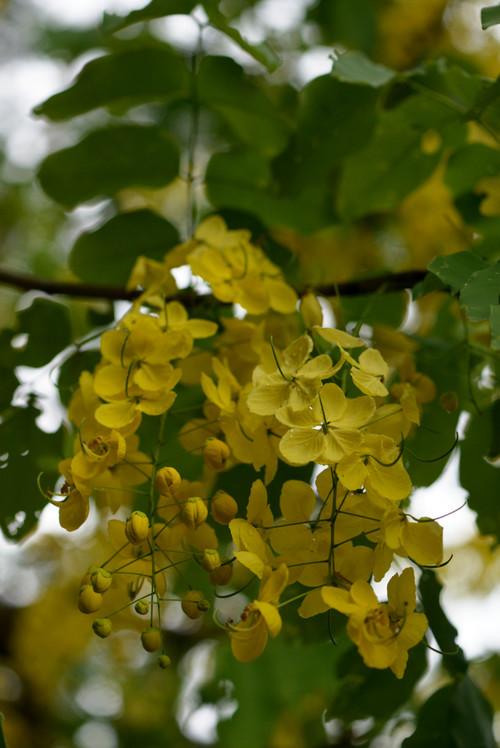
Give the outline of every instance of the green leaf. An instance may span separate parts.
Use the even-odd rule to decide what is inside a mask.
[[[220,114],[242,142],[264,153],[272,155],[282,151],[287,142],[290,126],[263,89],[253,84],[243,71],[242,67],[228,57],[216,57],[210,56],[204,58],[200,64],[197,81],[197,90],[199,99],[204,105]]]
[[[147,210],[138,210],[117,215],[93,232],[86,232],[79,236],[72,249],[69,261],[70,269],[83,281],[94,283],[125,285],[137,258],[141,255],[160,261],[169,250],[179,242],[178,232],[172,224],[154,212]]]
[[[491,306],[496,306],[500,301],[500,261],[482,270],[479,270],[473,273],[463,288],[460,294],[460,306],[465,308],[467,315],[472,322],[476,322],[489,319],[491,310]]]
[[[315,32],[321,35],[320,43],[330,47],[339,44],[348,49],[360,49],[370,55],[378,39],[378,28],[377,7],[372,0],[320,0],[307,8],[306,21],[312,21],[315,25]]]
[[[64,205],[71,207],[96,197],[113,196],[117,191],[126,187],[144,186],[158,188],[170,183],[178,174],[179,162],[179,149],[164,129],[155,126],[121,125],[94,131],[85,136],[77,145],[49,155],[41,165],[38,176],[43,189],[50,197]]]
[[[329,717],[337,717],[348,723],[369,717],[386,720],[410,698],[415,685],[425,672],[427,661],[425,647],[421,644],[409,650],[409,658],[404,677],[401,681],[388,669],[378,670],[365,666],[356,648],[352,646],[340,656],[336,670],[336,693],[329,709]]]
[[[219,4],[218,0],[202,0],[202,4],[211,25],[231,39],[244,51],[267,68],[270,73],[276,70],[281,64],[281,60],[274,50],[270,46],[266,41],[255,45],[248,43],[238,30],[230,26],[226,16],[219,9]]]
[[[495,748],[497,744],[492,731],[493,709],[468,675],[442,688],[433,694],[424,704],[419,713],[416,731],[408,738],[403,741],[403,748],[472,748]]]
[[[404,292],[397,292],[395,293],[384,293],[367,295],[345,296],[341,296],[341,301],[342,309],[345,321],[361,321],[367,325],[382,324],[387,325],[397,329],[404,319],[408,305],[408,295]]]
[[[429,626],[435,638],[440,649],[444,652],[443,659],[445,666],[450,673],[455,676],[466,672],[468,665],[463,652],[456,643],[458,632],[454,625],[449,621],[441,606],[440,597],[442,586],[436,576],[435,572],[428,569],[423,569],[418,586],[424,610],[429,622]]]
[[[493,711],[492,707],[468,675],[464,679],[459,679],[455,685],[452,704],[453,715],[450,724],[458,748],[469,748],[473,745],[477,748],[496,748],[498,744],[494,736],[492,727],[493,719]]]
[[[495,350],[500,350],[500,305],[492,305],[490,308],[490,321],[491,343],[491,347]]]
[[[495,6],[485,7],[481,9],[481,25],[483,30],[485,30],[492,26],[500,23],[500,4]]]
[[[2,513],[0,517],[0,526],[7,537],[18,540],[25,536],[35,525],[39,512],[48,504],[39,491],[37,481],[39,474],[43,472],[42,485],[52,488],[58,476],[57,465],[61,455],[63,434],[62,429],[55,433],[46,433],[40,430],[34,421],[41,412],[30,404],[27,408],[13,408],[3,413],[3,420],[0,426],[0,488],[2,499]]]
[[[296,194],[308,189],[310,185],[321,183],[326,187],[334,167],[338,167],[342,160],[364,148],[372,137],[377,121],[377,109],[381,91],[370,86],[343,82],[330,75],[325,75],[312,80],[300,93],[296,132],[289,146],[276,163],[275,171],[284,194]],[[328,200],[332,203],[332,196],[328,195]]]
[[[0,748],[7,748],[7,746],[4,735],[3,726],[5,719],[4,715],[0,712]]]
[[[500,401],[496,401],[480,415],[476,414],[471,419],[460,447],[460,483],[469,492],[468,503],[471,509],[477,513],[477,524],[480,531],[483,535],[494,534],[500,540],[500,506],[496,499],[500,494],[500,468],[490,462],[499,458],[500,420]]]
[[[276,186],[272,176],[269,160],[261,153],[254,151],[234,151],[214,154],[208,164],[205,179],[208,199],[215,208],[232,208],[256,214],[264,223],[292,227],[303,233],[310,233],[332,222],[334,215],[327,203],[327,195],[322,184],[312,183],[300,194],[295,197],[281,197],[276,195]]]
[[[136,23],[152,20],[170,15],[181,14],[189,14],[194,7],[198,4],[196,0],[152,0],[149,4],[138,10],[134,10],[125,17],[104,13],[102,26],[101,29],[104,34],[113,33]]]
[[[474,143],[465,145],[452,153],[447,163],[444,178],[445,183],[449,188],[455,198],[474,191],[479,180],[484,177],[498,176],[500,169],[500,151],[479,143]]]
[[[18,333],[26,333],[28,337],[27,343],[19,353],[15,364],[32,367],[40,367],[47,364],[71,342],[71,328],[69,317],[68,308],[63,304],[43,298],[36,298],[30,307],[20,312],[18,316],[19,322]]]
[[[393,80],[397,75],[396,71],[391,70],[385,66],[372,62],[367,56],[360,52],[356,51],[350,51],[339,55],[338,59],[334,61],[331,76],[343,82],[367,85],[376,88],[386,85]]]
[[[19,385],[19,381],[14,372],[17,361],[18,351],[12,347],[11,342],[16,333],[12,330],[5,330],[0,331],[0,412],[9,406],[15,391]]]
[[[187,95],[189,87],[189,73],[182,57],[167,47],[151,47],[107,55],[91,61],[82,70],[71,87],[51,97],[34,109],[35,114],[45,116],[55,121],[67,119],[99,107],[118,104],[122,107],[129,108],[143,102],[158,100],[165,101]]]
[[[419,713],[415,732],[402,743],[403,748],[457,748],[456,744],[451,733],[451,705],[454,692],[454,683],[437,690],[422,706]]]
[[[312,646],[305,646],[302,641],[294,644],[284,641],[285,629],[276,640],[270,639],[264,652],[257,660],[243,665],[235,660],[230,650],[229,643],[222,643],[216,650],[213,696],[213,701],[224,696],[221,684],[229,682],[234,685],[230,696],[238,701],[239,707],[230,719],[221,721],[218,726],[220,745],[233,746],[240,748],[263,748],[270,745],[270,739],[274,726],[281,715],[286,716],[293,710],[299,709],[310,715],[309,719],[319,721],[335,686],[333,673],[335,661],[342,648],[336,648],[329,642],[316,643]]]
[[[448,255],[438,255],[428,264],[428,269],[432,272],[444,283],[449,286],[453,294],[457,293],[466,283],[474,272],[490,267],[488,263],[481,258],[469,250]]]
[[[465,138],[465,127],[457,113],[442,104],[431,99],[416,95],[409,98],[396,108],[382,113],[374,138],[368,146],[348,159],[340,183],[338,201],[340,213],[346,219],[357,218],[369,213],[383,212],[393,209],[413,190],[430,177],[439,162],[444,147],[448,144],[460,142]],[[424,136],[428,131],[435,133],[441,139],[431,153],[426,152]]]

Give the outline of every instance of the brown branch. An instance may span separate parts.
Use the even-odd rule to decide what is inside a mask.
[[[23,274],[0,267],[0,284],[6,285],[25,290],[37,290],[52,295],[56,294],[74,297],[87,298],[97,298],[111,300],[132,300],[138,296],[140,292],[136,291],[130,291],[122,287],[74,282],[52,280]],[[392,291],[410,288],[426,276],[427,270],[413,270],[392,274],[386,274],[373,277],[343,282],[335,286],[319,286],[314,289],[319,295],[328,296],[334,296],[338,293],[345,296],[349,296],[373,293],[378,290]],[[192,291],[184,291],[174,297],[189,306],[193,304],[196,296]],[[298,293],[305,293],[304,289]]]

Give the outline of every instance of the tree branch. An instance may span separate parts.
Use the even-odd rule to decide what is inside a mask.
[[[136,291],[130,291],[122,287],[45,279],[41,277],[26,275],[0,267],[0,284],[10,286],[24,290],[37,290],[52,295],[56,294],[80,298],[95,298],[111,300],[132,300],[138,296],[140,292]],[[352,296],[373,293],[383,288],[386,291],[404,290],[423,280],[427,273],[427,270],[412,270],[393,274],[387,274],[340,283],[336,286],[326,285],[313,288],[315,292],[323,296],[334,296],[338,293],[345,296]],[[192,304],[195,296],[191,291],[178,293],[175,298],[182,301],[188,305]],[[304,293],[306,289],[299,289],[299,293]]]

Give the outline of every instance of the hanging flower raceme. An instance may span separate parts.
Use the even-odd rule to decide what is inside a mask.
[[[72,532],[86,522],[92,497],[107,520],[109,555],[90,567],[82,582],[77,606],[86,614],[102,611],[91,627],[99,638],[108,638],[117,627],[110,619],[117,613],[151,617],[139,638],[148,653],[162,649],[158,665],[168,667],[162,623],[163,609],[176,605],[189,620],[203,619],[217,585],[232,585],[234,593],[253,582],[256,587],[238,622],[226,623],[234,656],[242,663],[253,661],[282,628],[280,606],[294,602],[298,592],[286,598],[289,584],[299,588],[299,615],[304,618],[334,609],[348,616],[347,630],[368,667],[391,668],[398,678],[404,673],[408,650],[421,640],[428,622],[416,611],[414,571],[407,569],[389,581],[387,603],[379,603],[368,580],[384,578],[395,555],[426,567],[442,561],[442,528],[431,518],[415,519],[403,504],[413,487],[403,463],[404,437],[419,423],[423,406],[432,395],[433,383],[417,373],[411,359],[387,360],[376,347],[343,330],[324,327],[321,305],[312,291],[305,295],[296,313],[297,295],[246,230],[229,230],[221,217],[213,216],[199,224],[192,239],[168,252],[164,264],[141,258],[132,274],[143,292],[126,315],[101,337],[101,360],[94,372],[82,372],[67,413],[76,430],[72,455],[59,465],[65,483],[49,500],[58,507],[61,525]],[[253,318],[212,320],[189,314],[183,305],[168,296],[176,291],[171,269],[184,263],[211,285],[216,300],[240,304]],[[296,467],[312,463],[326,466],[316,477],[315,486],[296,478]],[[235,465],[256,470],[249,489],[243,481],[229,484]],[[123,520],[107,517],[123,505]],[[123,594],[127,602],[115,609],[115,598]]]

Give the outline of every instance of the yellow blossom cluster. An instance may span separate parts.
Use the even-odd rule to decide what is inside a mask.
[[[410,354],[389,362],[356,333],[323,325],[321,306],[312,291],[302,297],[297,311],[297,296],[280,271],[251,240],[247,230],[229,230],[221,217],[213,216],[200,224],[192,239],[169,252],[163,264],[140,258],[130,280],[141,287],[141,295],[124,317],[100,338],[101,360],[94,372],[83,371],[67,413],[76,430],[72,456],[61,462],[62,487],[47,498],[59,508],[60,525],[71,532],[85,523],[92,495],[104,513],[124,513],[108,520],[110,557],[90,567],[82,582],[78,604],[83,613],[102,611],[108,589],[122,589],[129,601],[123,606],[150,620],[140,639],[147,652],[163,648],[162,609],[178,602],[187,618],[197,619],[210,608],[210,590],[230,583],[236,568],[260,579],[259,595],[245,606],[239,622],[226,622],[234,656],[243,663],[255,659],[283,626],[279,608],[299,598],[299,615],[305,618],[334,609],[348,616],[347,631],[368,667],[389,668],[402,678],[410,648],[421,640],[428,624],[424,615],[416,612],[414,568],[408,566],[388,582],[388,603],[379,603],[369,582],[383,579],[396,557],[421,565],[438,565],[442,559],[442,529],[433,518],[414,518],[403,509],[413,486],[403,461],[405,437],[419,424],[422,406],[436,395],[431,381],[416,371]],[[216,300],[240,305],[247,312],[243,320],[224,313],[218,321],[189,315],[185,307],[171,298],[175,285],[170,269],[185,263],[210,285]],[[316,465],[314,484],[291,478],[279,485],[279,508],[269,504],[267,486],[275,480],[280,460],[292,476],[295,466]],[[239,464],[251,465],[257,473],[251,487],[241,486],[235,497],[218,487],[218,476]],[[193,418],[173,408],[183,381],[183,367],[191,359],[190,382],[197,381],[200,398]],[[199,472],[184,478],[167,446],[173,431],[183,455],[198,455]],[[112,633],[111,618],[118,610],[94,620],[94,632],[103,639]],[[207,590],[197,590],[198,567],[207,575]],[[169,659],[163,651],[158,664],[166,668]]]

